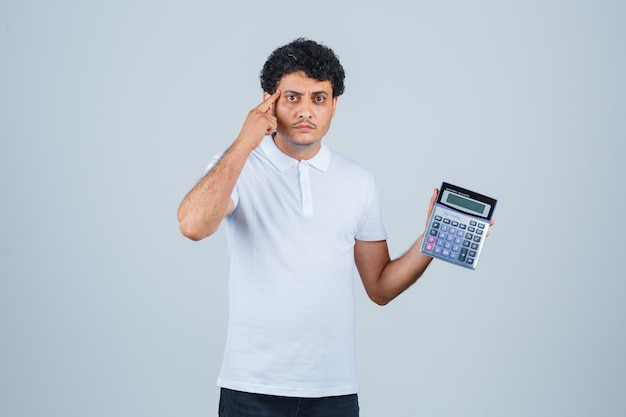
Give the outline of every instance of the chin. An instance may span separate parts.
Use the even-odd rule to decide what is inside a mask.
[[[284,135],[279,132],[278,134],[283,141],[296,148],[301,149],[307,149],[314,146],[320,142],[321,138],[307,138],[289,137]]]

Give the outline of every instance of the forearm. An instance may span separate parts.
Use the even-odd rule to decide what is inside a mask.
[[[203,177],[185,197],[179,206],[178,213],[179,226],[182,234],[193,240],[200,240],[214,233],[232,206],[231,195],[233,189],[249,154],[250,149],[235,141],[213,168]]]
[[[420,250],[423,238],[422,234],[408,251],[398,258],[388,262],[383,269],[378,280],[377,291],[378,295],[385,304],[394,299],[417,281],[425,271],[432,260],[432,257],[423,254]]]

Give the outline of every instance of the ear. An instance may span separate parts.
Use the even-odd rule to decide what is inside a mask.
[[[339,97],[337,96],[338,97],[334,97],[332,103],[332,107],[331,118],[334,118],[335,113],[338,100]]]

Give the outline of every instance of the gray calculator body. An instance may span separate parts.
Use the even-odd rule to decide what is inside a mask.
[[[470,269],[476,269],[497,200],[452,184],[443,182],[436,201],[421,248],[422,253],[447,262]]]

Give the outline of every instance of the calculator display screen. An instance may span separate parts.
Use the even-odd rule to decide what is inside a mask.
[[[443,189],[443,192],[440,201],[445,204],[451,207],[467,213],[486,218],[489,214],[492,208],[490,204],[471,198],[468,196],[462,195],[457,191],[450,188]]]
[[[446,202],[454,205],[463,207],[477,213],[484,213],[485,205],[466,198],[461,197],[457,195],[449,193],[446,199]]]

